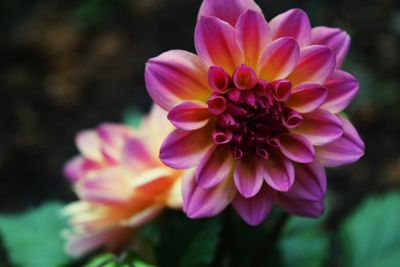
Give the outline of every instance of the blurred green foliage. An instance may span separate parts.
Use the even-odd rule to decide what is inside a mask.
[[[4,215],[0,216],[0,233],[5,246],[8,250],[10,259],[16,266],[27,267],[53,267],[62,266],[70,261],[63,251],[64,242],[61,238],[61,231],[66,225],[64,220],[59,213],[63,204],[56,202],[50,202],[20,215]]]
[[[329,239],[327,234],[322,227],[326,217],[326,216],[316,219],[295,217],[291,217],[289,221],[286,224],[279,242],[279,246],[282,256],[284,266],[289,267],[295,263],[296,267],[317,267],[324,266],[328,259],[329,255]]]
[[[170,214],[167,221],[164,221],[160,231],[160,243],[157,249],[157,258],[159,267],[168,267],[172,266],[181,267],[202,267],[209,266],[212,262],[220,241],[219,236],[221,229],[221,222],[219,217],[205,220],[191,220],[187,218],[182,214]]]
[[[400,261],[400,237],[399,233],[400,219],[400,214],[398,210],[400,206],[400,193],[391,193],[380,197],[372,197],[366,200],[343,224],[340,231],[341,245],[345,257],[344,261],[346,267],[359,267],[363,266],[374,267],[394,267],[399,265]]]

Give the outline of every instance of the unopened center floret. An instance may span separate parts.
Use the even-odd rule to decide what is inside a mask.
[[[265,159],[269,158],[270,152],[280,146],[280,135],[288,131],[288,128],[293,128],[298,126],[302,121],[301,115],[293,110],[285,106],[284,102],[290,97],[291,85],[290,81],[284,80],[278,80],[271,82],[259,79],[253,69],[245,65],[241,65],[235,71],[232,78],[220,67],[214,66],[209,68],[209,84],[215,92],[208,98],[208,106],[210,111],[215,115],[216,121],[215,127],[212,133],[212,139],[216,145],[229,144],[233,157],[238,160],[249,154]]]

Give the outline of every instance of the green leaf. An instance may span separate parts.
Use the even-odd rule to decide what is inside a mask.
[[[298,267],[316,267],[323,266],[328,257],[329,249],[329,240],[326,234],[322,230],[320,226],[324,219],[325,218],[315,219],[295,217],[291,217],[285,226],[279,245],[284,266],[293,266],[293,262]]]
[[[346,266],[351,267],[367,266],[370,267],[389,267],[398,266],[400,261],[400,236],[398,231],[400,223],[400,214],[398,211],[400,204],[400,193],[390,193],[381,197],[371,197],[364,202],[353,215],[346,219],[340,229],[340,239],[344,254]]]
[[[172,266],[187,267],[198,267],[209,266],[213,260],[219,241],[219,235],[221,228],[221,223],[219,217],[215,218],[202,220],[191,220],[185,217],[183,214],[170,212],[163,223],[160,232],[160,243],[157,249],[157,260],[160,267],[168,267]]]
[[[60,203],[56,202],[51,202],[19,215],[0,215],[0,232],[5,246],[8,252],[11,261],[18,266],[31,267],[52,267],[61,266],[69,262],[69,258],[63,253],[63,241],[60,236],[61,230],[65,227],[65,223],[60,214],[60,209],[64,206]]]
[[[114,255],[110,253],[106,253],[95,257],[88,263],[83,267],[93,267],[104,266],[104,265],[109,263],[113,263],[115,259]]]
[[[106,254],[99,255],[90,260],[91,261],[84,266],[85,267],[100,267],[98,266],[105,267],[156,267],[154,266],[146,263],[136,257],[135,255],[127,253],[121,259],[117,258],[114,254],[110,253],[106,253]]]
[[[124,112],[122,122],[123,120],[123,123],[134,128],[138,128],[141,125],[142,121],[143,115],[141,112],[134,108],[130,108]]]
[[[195,267],[206,266],[212,262],[219,242],[219,233],[221,229],[221,226],[218,220],[212,220],[205,223],[202,227],[197,233],[192,241],[189,245],[181,261],[180,267]]]
[[[152,265],[146,263],[139,260],[137,260],[134,262],[134,266],[137,267],[154,267],[156,266]]]

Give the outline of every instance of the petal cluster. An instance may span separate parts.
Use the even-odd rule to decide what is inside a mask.
[[[349,49],[350,36],[340,29],[324,27],[312,28],[306,13],[299,9],[293,9],[279,15],[267,22],[256,3],[251,0],[204,0],[200,10],[195,31],[195,46],[197,54],[179,50],[169,51],[149,60],[146,66],[145,77],[148,91],[155,102],[168,111],[168,119],[177,128],[163,142],[160,152],[161,161],[172,168],[181,169],[195,168],[184,179],[183,188],[184,210],[190,218],[208,217],[216,215],[231,204],[247,223],[255,225],[264,220],[274,204],[293,214],[314,217],[320,216],[324,210],[324,199],[326,188],[326,176],[324,168],[351,163],[358,160],[364,154],[364,143],[349,120],[340,114],[348,105],[359,89],[358,81],[354,76],[340,69]]]
[[[156,217],[165,207],[180,208],[182,204],[181,191],[181,172],[165,166],[158,160],[158,149],[163,139],[173,128],[166,119],[166,112],[155,106],[148,117],[144,119],[140,128],[134,129],[118,124],[103,124],[93,130],[85,130],[77,135],[76,142],[81,154],[72,159],[65,165],[64,172],[72,183],[80,200],[65,207],[63,212],[69,219],[72,228],[64,231],[64,235],[67,239],[66,250],[69,255],[77,257],[100,247],[115,249],[131,240],[138,227]]]

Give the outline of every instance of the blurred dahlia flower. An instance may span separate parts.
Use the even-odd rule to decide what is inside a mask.
[[[115,249],[131,240],[137,228],[157,216],[166,207],[181,208],[181,172],[165,166],[158,160],[159,147],[162,141],[173,128],[166,118],[166,112],[155,106],[148,117],[143,121],[139,129],[132,129],[126,126],[117,124],[102,124],[97,129],[82,131],[77,135],[76,142],[81,154],[66,163],[64,171],[66,176],[74,183],[74,187],[80,200],[65,207],[63,213],[70,218],[71,229],[65,230],[64,235],[67,239],[66,250],[69,255],[78,257],[97,248],[105,246],[109,249]]]
[[[324,27],[311,28],[309,20],[305,12],[299,9],[292,9],[267,22],[257,4],[251,0],[204,0],[201,6],[195,31],[195,47],[198,55],[180,50],[169,51],[149,60],[146,66],[145,75],[148,92],[156,103],[169,112],[167,117],[177,128],[166,139],[161,148],[160,157],[165,164],[176,169],[185,169],[195,167],[195,171],[184,179],[183,186],[184,210],[191,219],[216,215],[232,202],[235,209],[248,224],[256,225],[266,217],[274,202],[289,213],[305,216],[319,217],[324,209],[323,199],[326,191],[326,177],[324,168],[347,164],[357,160],[364,154],[364,144],[354,127],[340,112],[345,109],[359,89],[358,81],[352,75],[340,69],[348,51],[350,43],[350,36],[340,29]]]

